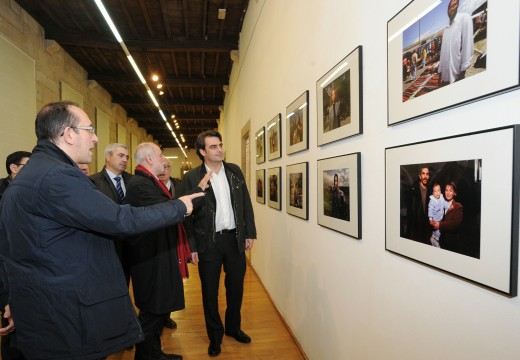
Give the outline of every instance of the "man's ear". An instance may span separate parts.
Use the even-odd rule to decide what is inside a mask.
[[[63,131],[63,135],[62,137],[65,142],[70,145],[73,145],[74,143],[75,134],[77,134],[72,127],[68,127]]]
[[[17,165],[13,163],[9,165],[9,167],[11,171],[11,173],[17,173]]]

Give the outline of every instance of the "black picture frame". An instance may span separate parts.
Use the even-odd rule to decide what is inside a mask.
[[[267,155],[269,161],[274,160],[280,158],[282,154],[281,133],[281,113],[279,113],[268,122],[266,128],[266,139],[268,144],[267,149]]]
[[[265,127],[261,127],[255,134],[256,156],[256,164],[260,164],[265,162]]]
[[[281,171],[281,167],[274,167],[267,170],[267,179],[269,192],[268,197],[268,206],[277,210],[281,210],[282,206],[282,201],[281,197],[282,191]]]
[[[392,147],[385,150],[386,166],[386,234],[385,249],[392,252],[510,296],[517,296],[518,264],[518,232],[520,181],[520,125],[505,127]],[[442,193],[450,204],[437,207],[442,201],[429,197],[434,189]],[[425,193],[425,203],[420,193],[421,179]],[[439,209],[443,210],[436,220],[434,216]],[[433,215],[431,224],[428,215]],[[439,232],[434,232],[437,223]]]
[[[317,81],[316,85],[317,107],[317,144],[320,146],[346,138],[361,134],[363,130],[362,71],[362,46],[358,46],[350,53]]]
[[[292,215],[308,221],[308,162],[303,162],[286,166],[286,212]]]
[[[318,224],[347,235],[356,239],[362,239],[361,187],[361,153],[360,152],[318,160],[317,164]]]
[[[286,109],[286,151],[287,155],[293,154],[305,150],[309,148],[309,91],[307,90],[291,103]]]
[[[258,203],[265,204],[265,169],[257,169],[256,172],[255,188],[256,190],[256,200]]]
[[[520,6],[517,0],[470,1],[460,0],[457,11],[456,26],[451,26],[447,11],[449,1],[416,0],[409,3],[392,18],[388,21],[387,28],[388,43],[387,48],[388,113],[387,122],[389,126],[416,119],[518,88],[520,84],[519,38],[520,34]],[[461,43],[457,48],[460,53],[449,55],[447,44],[456,42]],[[446,36],[456,40],[443,41]],[[459,35],[467,33],[466,37]]]

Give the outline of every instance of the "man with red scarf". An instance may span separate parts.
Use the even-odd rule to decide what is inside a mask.
[[[140,310],[138,317],[145,337],[144,342],[136,344],[135,360],[147,360],[151,359],[170,360],[182,359],[182,355],[162,353],[160,338],[165,322],[171,312],[183,309],[185,305],[182,277],[179,267],[177,247],[178,235],[178,227],[177,225],[144,234],[134,240],[131,246],[131,274],[135,304]],[[173,197],[166,187],[157,177],[164,172],[164,166],[161,149],[155,143],[141,143],[137,148],[135,155],[135,160],[138,165],[135,170],[135,175],[127,185],[126,202],[133,206],[148,206],[168,201]],[[202,180],[200,185],[204,190],[210,176]]]

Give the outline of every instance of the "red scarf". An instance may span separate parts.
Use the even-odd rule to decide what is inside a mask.
[[[182,222],[177,223],[178,230],[178,234],[177,249],[179,261],[179,265],[181,276],[184,278],[189,278],[188,262],[192,261],[191,260],[191,253],[187,239],[186,231]],[[163,183],[145,167],[138,165],[135,169],[149,175],[161,189],[168,197],[170,199],[172,199],[172,195],[168,190],[165,184]],[[170,185],[173,186],[173,183]]]

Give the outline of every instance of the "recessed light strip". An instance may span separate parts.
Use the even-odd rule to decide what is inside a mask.
[[[94,0],[94,1],[104,18],[110,28],[116,39],[122,48],[128,60],[132,66],[138,77],[144,86],[149,96],[154,104],[158,109],[159,113],[164,121],[166,122],[168,128],[171,132],[183,154],[187,159],[187,155],[184,149],[181,145],[179,140],[169,124],[167,123],[166,118],[157,101],[141,72],[130,53],[127,47],[119,33],[109,14],[101,0]]]

